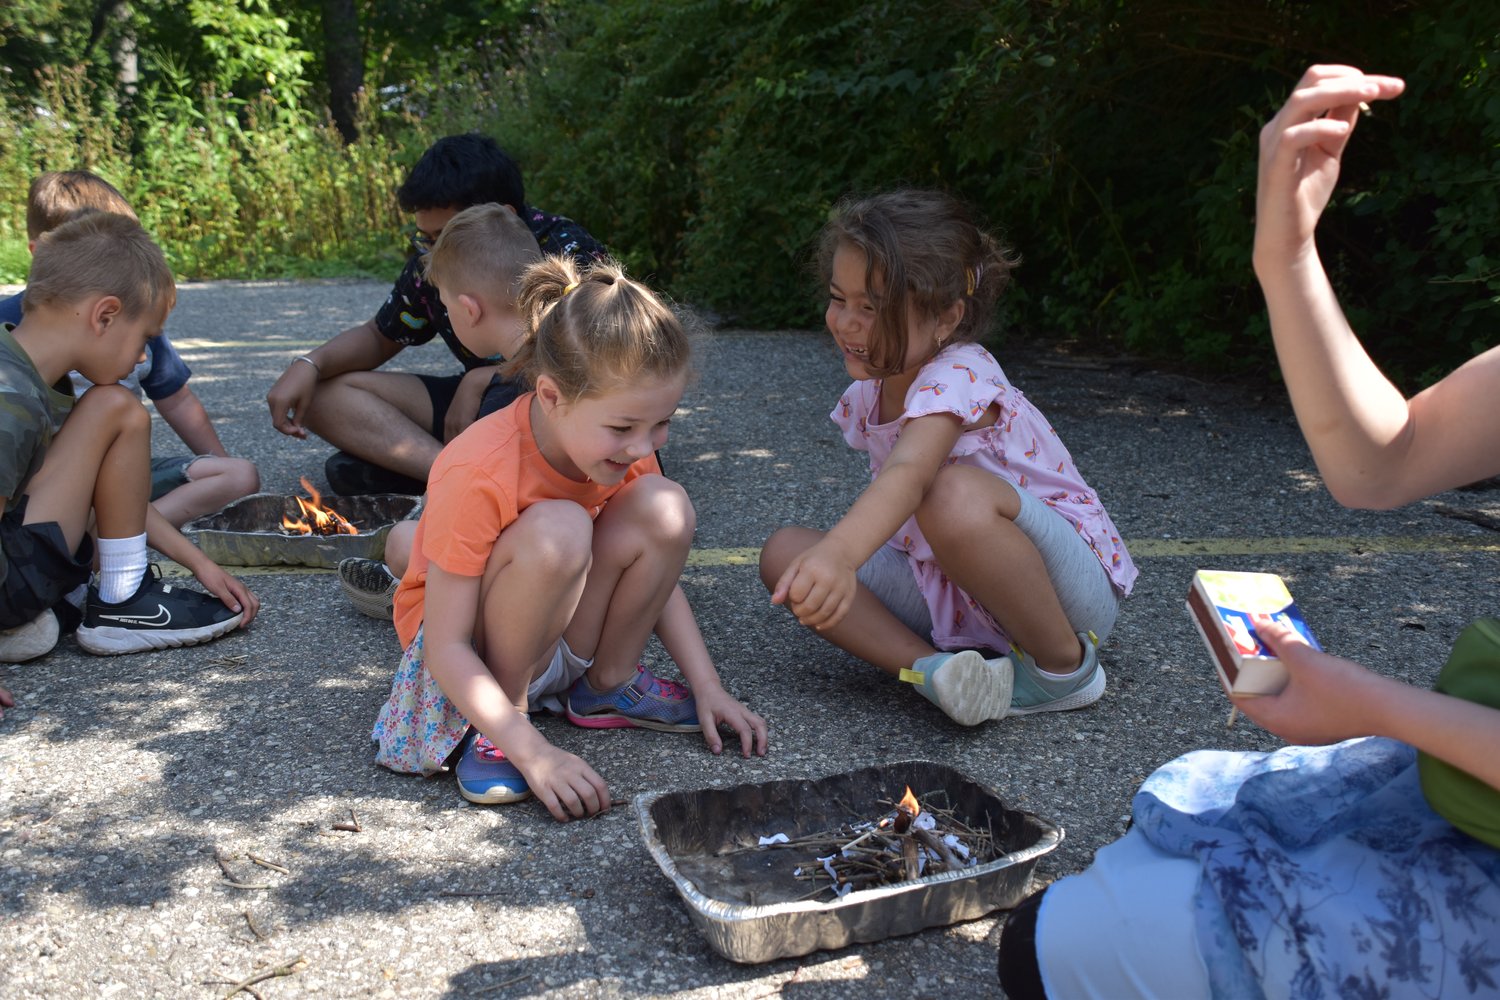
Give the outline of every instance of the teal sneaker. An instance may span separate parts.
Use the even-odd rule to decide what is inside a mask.
[[[1004,718],[1011,709],[1013,681],[1011,664],[1008,659],[987,660],[977,651],[966,650],[955,652],[939,652],[917,660],[911,667],[900,672],[899,680],[912,684],[920,694],[939,707],[950,719],[963,726],[974,726],[986,721]]]
[[[1097,659],[1097,639],[1092,632],[1077,633],[1085,653],[1079,668],[1070,674],[1060,675],[1042,670],[1022,648],[1016,645],[1004,659],[1013,664],[1014,690],[1009,709],[1009,715],[1021,715],[1078,709],[1094,703],[1102,697],[1106,686],[1105,674]]]
[[[471,732],[454,769],[460,794],[469,801],[478,804],[503,804],[521,801],[532,796],[528,783],[517,767],[505,757],[504,753],[489,740],[471,727]]]

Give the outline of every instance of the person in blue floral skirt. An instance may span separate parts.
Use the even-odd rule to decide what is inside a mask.
[[[1102,849],[1086,872],[1057,882],[1018,907],[1006,924],[999,955],[1001,985],[1011,997],[1500,997],[1500,832],[1500,797],[1477,807],[1489,822],[1460,830],[1434,810],[1417,763],[1419,753],[1468,773],[1477,800],[1500,789],[1500,709],[1408,686],[1347,660],[1312,649],[1284,626],[1257,629],[1286,664],[1289,682],[1280,694],[1234,699],[1246,716],[1294,745],[1269,753],[1201,751],[1174,760],[1149,777],[1133,800],[1133,826],[1124,838]],[[1254,264],[1267,301],[1276,349],[1298,420],[1331,494],[1349,507],[1390,508],[1500,472],[1500,347],[1486,351],[1409,401],[1379,372],[1348,324],[1318,256],[1313,230],[1333,191],[1343,153],[1364,106],[1399,96],[1404,82],[1342,66],[1314,66],[1262,133]]]

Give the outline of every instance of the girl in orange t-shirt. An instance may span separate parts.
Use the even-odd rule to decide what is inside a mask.
[[[525,270],[518,300],[529,334],[504,371],[533,387],[510,407],[477,421],[445,447],[430,473],[427,499],[395,603],[395,621],[405,652],[373,734],[379,764],[408,773],[434,774],[461,747],[455,770],[461,795],[478,803],[512,802],[536,795],[557,820],[608,810],[612,799],[604,780],[581,758],[549,744],[527,719],[527,705],[545,696],[562,695],[570,721],[589,728],[636,726],[667,731],[701,731],[712,752],[722,750],[721,724],[740,735],[742,753],[766,752],[765,720],[725,692],[678,580],[693,537],[696,514],[682,487],[661,475],[654,452],[666,443],[669,422],[684,392],[690,361],[690,340],[670,309],[613,263],[598,264],[581,273],[570,259],[551,257]],[[654,677],[638,661],[653,630],[682,672],[687,685]],[[444,299],[469,293],[445,275],[440,285]]]

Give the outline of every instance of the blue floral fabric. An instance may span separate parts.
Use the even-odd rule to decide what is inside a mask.
[[[1151,842],[1164,851],[1197,860],[1204,872],[1196,902],[1198,938],[1216,996],[1240,998],[1439,998],[1500,996],[1500,852],[1453,828],[1427,806],[1420,789],[1414,749],[1388,739],[1366,738],[1326,747],[1290,747],[1270,753],[1198,752],[1176,759],[1147,778],[1133,803],[1135,822]]]

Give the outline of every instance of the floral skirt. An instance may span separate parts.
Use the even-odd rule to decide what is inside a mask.
[[[462,740],[469,726],[468,721],[442,691],[425,666],[423,629],[419,627],[416,636],[404,652],[392,683],[391,692],[375,723],[371,737],[378,745],[376,763],[395,771],[430,776],[440,771]]]

